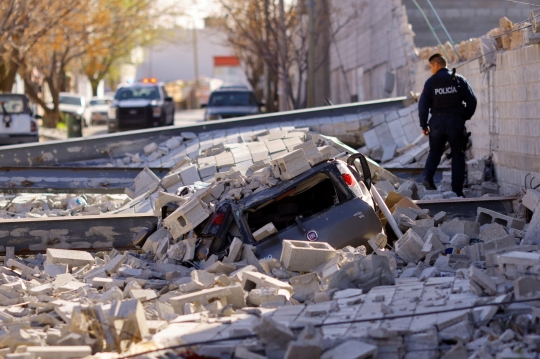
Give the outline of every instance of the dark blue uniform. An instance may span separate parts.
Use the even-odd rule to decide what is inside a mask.
[[[451,146],[452,158],[452,190],[459,196],[463,195],[463,187],[465,172],[465,157],[464,152],[467,139],[465,125],[465,121],[471,119],[475,112],[477,104],[477,99],[467,81],[462,76],[454,75],[449,69],[445,68],[440,70],[426,81],[419,103],[419,111],[420,125],[424,131],[429,127],[430,132],[429,139],[430,151],[425,166],[424,179],[433,184],[433,177],[440,162],[447,142]],[[432,115],[428,123],[430,111]]]

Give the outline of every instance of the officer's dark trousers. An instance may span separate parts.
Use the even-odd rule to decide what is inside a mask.
[[[465,122],[462,118],[453,116],[440,116],[436,115],[431,117],[429,124],[430,133],[429,138],[430,151],[426,162],[424,174],[424,179],[432,180],[437,168],[440,163],[447,141],[451,147],[452,157],[452,189],[458,196],[462,195],[465,170],[465,157],[464,153],[466,137],[465,133]]]

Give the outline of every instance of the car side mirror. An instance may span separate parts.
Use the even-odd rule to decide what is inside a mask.
[[[173,98],[169,96],[170,97],[165,97],[165,102],[173,102]]]
[[[257,103],[258,107],[262,107],[266,105],[265,104],[263,101],[258,101]]]
[[[363,174],[363,181],[369,191],[371,188],[372,182],[372,178],[370,168],[369,170],[369,165],[364,155],[360,153],[355,153],[357,154],[352,154],[347,160],[347,164],[350,166],[354,165],[359,173],[360,169]],[[357,163],[356,162],[357,158],[360,162],[361,168],[359,168]]]
[[[37,114],[33,116],[35,117],[33,118],[38,119],[43,119],[43,117],[41,115]]]
[[[206,108],[207,106],[207,104],[201,104],[200,107],[202,108]]]

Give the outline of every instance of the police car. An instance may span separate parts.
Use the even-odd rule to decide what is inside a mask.
[[[4,145],[26,143],[39,141],[38,132],[38,127],[32,112],[30,108],[28,99],[25,95],[19,94],[4,93],[0,95],[0,145]],[[35,117],[40,119],[40,116]]]
[[[174,105],[173,98],[168,95],[162,83],[158,83],[157,79],[153,78],[144,79],[140,82],[121,86],[117,90],[108,111],[108,133],[119,131],[139,129],[171,125],[174,123]]]

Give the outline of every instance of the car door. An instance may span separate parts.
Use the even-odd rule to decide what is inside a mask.
[[[359,198],[356,197],[346,202],[339,204],[304,220],[300,220],[300,223],[287,228],[267,238],[262,242],[256,246],[256,255],[260,258],[280,258],[282,247],[281,243],[284,239],[306,241],[312,241],[327,242],[336,249],[348,246],[357,247],[361,245],[367,245],[367,241],[376,235],[381,232],[382,226],[380,221],[376,214],[370,206]]]
[[[4,107],[7,112],[6,114],[0,106],[0,137],[9,137],[13,135],[30,134],[31,132],[31,117],[29,113],[23,110],[26,106],[22,98],[10,97],[2,99],[0,96],[0,102],[5,102]]]

